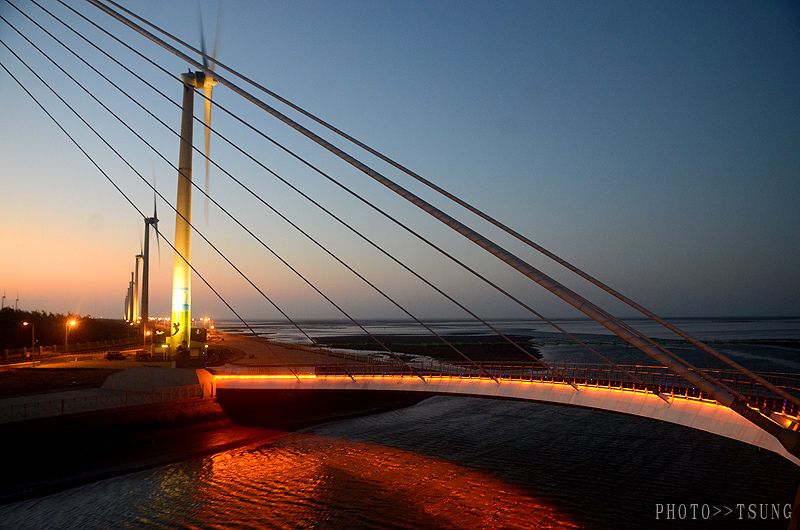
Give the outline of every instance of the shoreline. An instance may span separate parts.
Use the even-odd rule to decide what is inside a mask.
[[[410,355],[423,355],[445,361],[466,361],[452,348],[454,347],[471,359],[478,362],[496,362],[500,361],[533,362],[541,360],[542,356],[538,347],[531,342],[531,337],[517,334],[506,335],[514,344],[497,335],[467,335],[463,334],[453,335],[443,334],[442,338],[453,346],[449,346],[437,337],[425,335],[378,334],[374,336],[395,353]],[[345,335],[343,336],[315,337],[316,342],[325,347],[386,353],[371,337],[362,335]]]

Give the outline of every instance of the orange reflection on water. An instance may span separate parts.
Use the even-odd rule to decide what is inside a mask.
[[[564,514],[526,492],[489,475],[448,462],[389,447],[302,434],[292,434],[257,448],[221,453],[207,459],[201,488],[195,493],[208,505],[202,514],[194,514],[200,526],[224,525],[226,521],[243,526],[270,526],[292,528],[320,527],[409,528],[576,528]]]

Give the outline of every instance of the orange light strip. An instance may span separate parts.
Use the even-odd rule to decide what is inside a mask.
[[[291,374],[280,374],[258,375],[244,375],[239,374],[235,375],[214,375],[215,379],[229,379],[227,380],[236,379],[298,379],[296,378],[305,379],[315,379],[318,377],[314,374],[299,374],[295,375]]]
[[[339,379],[351,381],[350,375],[328,375],[318,376],[314,374],[300,374],[296,375],[288,374],[244,375],[229,375],[215,375],[215,379],[231,380],[242,379],[325,379]],[[617,392],[627,394],[650,394],[653,390],[639,389],[626,389],[605,387],[597,385],[579,384],[577,386],[589,389],[595,389],[607,392]],[[698,403],[703,405],[728,408],[714,400],[697,397],[691,397],[683,395],[665,394],[666,396],[676,399]],[[353,375],[354,378],[371,379],[418,379],[416,375],[391,375],[377,374],[365,375]],[[528,385],[532,384],[570,386],[565,382],[544,381],[538,380],[530,381],[502,379],[502,384],[519,384]],[[467,378],[449,375],[433,376],[428,375],[428,379],[456,379],[488,384],[496,384],[493,380],[482,378]],[[783,413],[773,412],[790,422],[800,420],[800,415],[794,417]]]

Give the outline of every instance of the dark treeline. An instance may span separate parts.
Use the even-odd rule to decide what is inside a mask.
[[[16,310],[12,308],[3,308],[0,312],[0,350],[6,349],[30,348],[32,344],[32,331],[35,335],[36,346],[63,345],[65,340],[65,332],[68,320],[76,319],[76,325],[70,328],[68,339],[69,344],[126,338],[134,331],[126,323],[120,320],[94,319],[89,316],[82,316],[71,314],[56,314],[39,311],[32,312]],[[27,326],[22,323],[29,322]]]

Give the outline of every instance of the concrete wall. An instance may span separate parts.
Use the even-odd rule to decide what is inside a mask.
[[[186,386],[201,385],[203,389],[203,396],[210,397],[214,395],[214,382],[213,377],[206,369],[145,367],[133,367],[111,375],[103,383],[102,388],[114,390],[133,391],[145,391]]]

